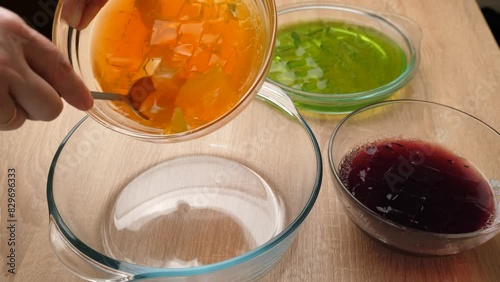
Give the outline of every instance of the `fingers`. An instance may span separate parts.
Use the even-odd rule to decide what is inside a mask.
[[[22,126],[26,119],[26,114],[24,110],[18,106],[16,104],[10,95],[9,95],[7,87],[4,87],[4,89],[0,89],[0,131],[9,130],[13,130],[18,128]],[[7,84],[1,84],[5,86]]]
[[[9,130],[19,128],[26,119],[41,120],[48,121],[56,118],[60,113],[63,107],[61,96],[70,104],[81,110],[89,110],[93,104],[93,100],[88,90],[79,77],[73,70],[69,62],[50,41],[27,26],[23,20],[11,12],[0,7],[0,130]]]
[[[7,124],[11,124],[10,120],[19,112],[25,114],[18,116],[34,120],[41,120],[48,121],[56,118],[62,110],[63,105],[61,98],[55,89],[43,78],[33,71],[24,59],[22,52],[12,54],[12,51],[9,58],[3,57],[3,63],[4,67],[0,70],[0,101],[3,119],[0,122]],[[22,111],[14,110],[17,108],[23,109]],[[4,46],[3,50],[8,49]]]
[[[61,18],[65,21],[71,26],[76,28],[80,23],[83,13],[85,6],[86,1],[82,0],[64,0],[62,5],[61,12]]]
[[[61,18],[67,22],[71,26],[75,28],[80,30],[86,28],[93,19],[97,14],[102,7],[106,4],[108,0],[64,0],[61,12]]]
[[[61,112],[63,108],[63,104],[60,97],[53,87],[50,85],[41,77],[26,66],[26,67],[21,78],[13,79],[10,82],[10,96],[14,97],[16,104],[20,107],[27,113],[26,118],[33,120],[49,121],[55,119]]]
[[[86,28],[88,25],[107,2],[109,0],[90,0],[85,9],[81,18],[80,24],[74,28],[76,28],[81,30],[82,29]]]
[[[0,125],[0,131],[4,131],[13,130],[17,129],[23,125],[26,120],[26,115],[25,111],[21,108],[20,107],[16,107],[13,111],[12,117],[8,120]]]
[[[93,105],[93,99],[89,91],[80,78],[74,71],[69,61],[57,49],[51,42],[41,35],[37,33],[30,37],[29,44],[24,44],[23,49],[26,60],[33,71],[41,77],[63,98],[71,105],[81,110],[89,110]],[[33,83],[37,83],[37,86],[44,87],[44,93],[49,93],[48,85],[44,85],[37,76],[32,76]],[[48,95],[39,97],[47,99]],[[33,95],[34,93],[29,94]]]

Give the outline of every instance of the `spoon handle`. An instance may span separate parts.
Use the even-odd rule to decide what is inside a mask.
[[[99,92],[91,91],[91,93],[94,99],[104,100],[117,101],[123,101],[125,96],[123,95],[112,93]]]
[[[133,112],[142,118],[149,121],[149,117],[148,117],[139,111],[138,110],[132,103],[127,95],[122,95],[114,93],[99,92],[91,91],[91,93],[94,99],[104,100],[115,101],[120,101],[126,103],[131,108]]]

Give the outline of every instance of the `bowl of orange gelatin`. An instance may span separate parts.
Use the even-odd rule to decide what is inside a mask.
[[[126,95],[130,93],[137,113],[125,102],[96,100],[93,108],[88,113],[94,120],[113,130],[139,139],[157,142],[175,142],[193,139],[212,132],[227,123],[246,107],[263,84],[270,63],[276,28],[276,13],[274,1],[268,0],[109,0],[86,29],[79,31],[70,27],[60,19],[61,4],[57,9],[52,40],[70,60],[74,68],[91,91],[108,92]]]

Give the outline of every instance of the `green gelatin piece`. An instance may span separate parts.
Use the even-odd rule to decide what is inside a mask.
[[[316,21],[312,22],[302,22],[286,26],[278,30],[277,43],[271,68],[269,78],[284,85],[304,91],[326,94],[346,94],[367,91],[387,84],[399,77],[405,71],[407,64],[406,57],[399,45],[387,36],[372,28],[340,22],[328,21]]]

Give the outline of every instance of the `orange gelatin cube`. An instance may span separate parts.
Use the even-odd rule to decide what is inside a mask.
[[[199,20],[201,18],[202,14],[202,5],[199,3],[192,3],[186,2],[188,3],[185,3],[180,12],[179,17],[180,20],[185,21]]]
[[[192,127],[196,127],[209,122],[217,118],[230,109],[239,98],[238,93],[231,87],[229,78],[218,65],[207,72],[188,80],[180,89],[177,97],[176,104],[183,109],[185,119],[188,125]]]
[[[141,14],[149,14],[153,11],[154,11],[160,7],[161,7],[162,0],[138,0],[140,1],[135,1],[135,6],[140,13],[141,11]]]
[[[180,44],[187,43],[196,43],[200,42],[202,33],[204,28],[203,23],[184,23],[180,25],[179,31],[180,35],[179,42]]]
[[[178,40],[178,27],[181,25],[177,22],[165,21],[160,20],[156,20],[153,26],[152,37],[151,35],[150,45],[163,45],[165,46],[171,44],[176,44]],[[163,48],[163,54],[165,51]]]
[[[153,12],[153,16],[155,19],[164,20],[172,20],[178,17],[184,5],[184,1],[179,1],[177,0],[171,1],[159,0],[160,3],[155,10],[151,11]],[[138,2],[142,1],[143,0],[139,0]]]
[[[160,77],[153,77],[152,79],[154,83],[154,90],[150,92],[146,98],[139,106],[139,111],[157,124],[159,126],[165,127],[170,123],[175,105],[175,101],[177,93],[179,90],[177,85],[174,80]]]
[[[199,47],[194,53],[189,62],[189,64],[188,68],[190,71],[197,72],[206,72],[209,68],[209,61],[211,57],[212,52],[208,49],[206,49]]]

